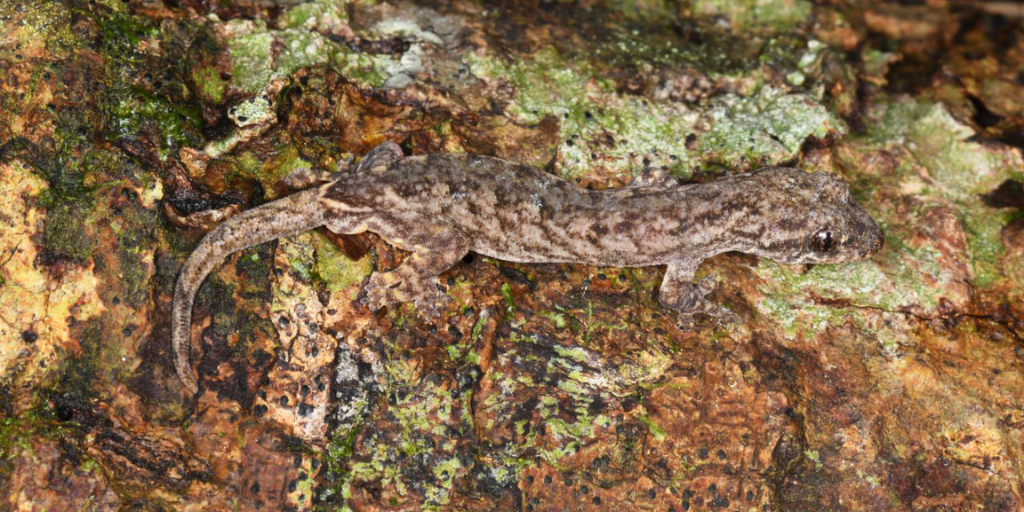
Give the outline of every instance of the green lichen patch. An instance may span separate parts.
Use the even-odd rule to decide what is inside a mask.
[[[228,114],[229,119],[239,127],[243,127],[261,124],[276,118],[270,103],[266,98],[260,97],[245,100],[229,109]]]
[[[925,314],[934,314],[940,293],[928,281],[896,262],[894,267],[872,261],[835,265],[817,265],[805,273],[799,273],[769,260],[763,260],[756,271],[765,279],[766,285],[761,288],[766,297],[756,302],[756,311],[778,324],[787,336],[799,334],[809,336],[824,326],[841,324],[847,321],[858,308],[879,309],[890,312],[919,311]],[[893,255],[886,259],[899,260],[898,256]],[[897,270],[886,272],[890,267]]]
[[[846,130],[845,124],[824,106],[804,94],[787,92],[766,85],[751,97],[742,97],[731,94],[716,98],[706,114],[712,127],[701,136],[699,146],[707,160],[732,167],[749,167],[751,163],[762,165],[776,164],[796,157],[804,141],[809,137],[822,139],[834,134],[844,134]]]
[[[902,186],[926,204],[949,205],[957,209],[970,251],[970,261],[974,275],[974,284],[981,287],[990,287],[1003,279],[999,261],[1005,250],[999,237],[1000,230],[1011,220],[1012,212],[989,207],[983,203],[982,196],[994,190],[1007,179],[1024,179],[1024,165],[1019,152],[997,144],[984,144],[973,140],[974,130],[954,119],[942,105],[906,100],[900,100],[880,105],[874,114],[873,128],[865,137],[865,142],[886,149],[899,148],[905,151],[908,161],[900,166]],[[900,225],[904,219],[893,218],[889,222]]]
[[[559,148],[559,172],[570,179],[603,168],[620,173],[634,173],[646,166],[665,167],[677,175],[688,176],[697,164],[715,163],[737,167],[753,162],[767,165],[795,158],[807,137],[825,138],[831,135],[845,133],[845,124],[826,108],[807,95],[764,86],[748,97],[729,94],[715,100],[704,115],[677,103],[616,94],[610,81],[596,77],[594,69],[585,64],[566,61],[556,50],[547,48],[509,66],[496,59],[475,55],[464,57],[473,72],[477,77],[507,80],[516,88],[516,97],[504,112],[519,124],[535,125],[548,116],[559,121],[559,137],[565,141]],[[700,140],[688,150],[688,140],[696,140]]]
[[[249,94],[260,94],[275,76],[272,48],[274,41],[274,35],[267,31],[266,23],[261,20],[231,20],[225,27],[228,32],[228,47],[232,60],[232,85]]]
[[[693,13],[699,17],[710,18],[723,18],[733,32],[780,32],[790,30],[809,22],[813,7],[810,2],[803,0],[743,0],[739,1],[723,0],[696,0],[692,5]]]
[[[683,147],[686,136],[694,132],[695,114],[682,106],[614,95],[610,81],[595,78],[591,68],[564,60],[554,49],[548,48],[509,66],[494,58],[469,54],[465,58],[473,74],[479,77],[508,80],[517,90],[516,99],[506,108],[506,114],[519,123],[534,125],[549,115],[559,120],[560,136],[565,141],[559,149],[561,159],[559,172],[566,177],[577,177],[603,167],[620,172],[640,171],[645,164],[669,167],[681,173],[689,170],[691,154]]]
[[[639,98],[620,97],[611,93],[612,85],[607,81],[594,78],[592,71],[565,60],[553,49],[549,48],[508,66],[498,59],[472,54],[465,57],[472,73],[478,77],[507,80],[516,88],[516,97],[505,112],[518,123],[533,125],[548,117],[559,119],[559,137],[566,141],[559,147],[561,162],[559,172],[566,177],[576,177],[603,167],[620,172],[639,171],[644,165],[644,158],[649,165],[670,167],[683,173],[688,167],[689,154],[682,145],[687,135],[693,132],[694,115],[678,105],[652,102]]]
[[[264,20],[229,20],[223,28],[232,64],[232,86],[247,95],[259,95],[275,80],[289,76],[299,69],[319,64],[328,64],[347,78],[373,86],[381,86],[396,68],[401,68],[396,61],[388,56],[353,52],[343,45],[334,42],[319,33],[308,29],[306,25],[315,26],[319,23],[343,22],[337,14],[341,8],[332,1],[293,8],[281,30],[269,28]],[[310,21],[317,13],[326,18]]]
[[[600,352],[576,345],[553,344],[547,332],[528,333],[515,329],[509,338],[498,341],[503,349],[491,364],[476,400],[475,416],[481,432],[496,445],[490,449],[499,451],[514,460],[535,458],[547,465],[557,467],[572,463],[582,447],[589,446],[616,422],[607,415],[618,408],[615,397],[627,396],[662,378],[671,365],[671,354],[639,349],[609,365]],[[516,418],[512,423],[506,418]]]
[[[224,157],[221,161],[227,168],[224,178],[229,183],[235,180],[251,183],[257,181],[265,192],[267,200],[272,200],[292,192],[282,187],[282,182],[289,174],[300,169],[314,166],[301,158],[296,147],[290,144],[283,144],[264,151],[237,151]]]
[[[473,426],[461,412],[464,402],[469,396],[455,393],[445,385],[440,385],[433,379],[427,379],[413,385],[395,380],[385,391],[393,405],[374,414],[381,414],[378,425],[386,427],[372,432],[363,429],[363,436],[356,441],[350,463],[347,489],[354,482],[377,482],[387,488],[396,501],[393,506],[414,498],[426,509],[436,509],[449,503],[456,479],[463,477],[469,472],[464,459],[458,455],[457,447],[465,442],[458,437]],[[417,461],[414,465],[400,464],[404,460]]]
[[[316,0],[292,6],[278,20],[278,24],[283,28],[301,28],[307,30],[318,29],[322,31],[326,30],[335,33],[343,32],[347,27],[349,19],[347,7],[352,2],[348,0]]]

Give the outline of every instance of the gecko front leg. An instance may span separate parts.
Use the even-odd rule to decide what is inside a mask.
[[[678,320],[680,325],[686,327],[692,325],[697,314],[703,314],[722,323],[729,323],[737,321],[736,315],[730,311],[707,300],[706,296],[712,292],[715,286],[715,274],[709,274],[696,283],[693,282],[695,272],[701,260],[685,259],[669,263],[659,293],[659,301],[665,306],[678,311]]]
[[[388,272],[377,272],[373,274],[365,288],[367,304],[373,311],[395,303],[413,301],[424,317],[431,318],[438,315],[447,297],[438,289],[437,280],[439,274],[452,267],[468,253],[470,246],[468,238],[453,230],[447,230],[434,236],[423,236],[403,244],[403,248],[412,252],[395,270]]]
[[[393,141],[385,141],[372,149],[360,162],[354,171],[358,173],[384,169],[404,157],[401,147]]]

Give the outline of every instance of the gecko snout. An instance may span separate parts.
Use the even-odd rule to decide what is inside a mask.
[[[857,222],[853,233],[854,243],[860,250],[858,251],[861,258],[866,258],[876,253],[882,249],[884,245],[884,235],[881,229],[875,221],[866,212],[862,212],[862,218]]]
[[[884,236],[879,228],[878,234],[873,237],[873,243],[869,249],[869,254],[874,254],[881,250],[884,246]]]

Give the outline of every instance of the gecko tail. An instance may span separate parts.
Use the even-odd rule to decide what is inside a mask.
[[[207,275],[228,256],[235,252],[251,246],[313,229],[325,223],[323,211],[319,201],[320,187],[296,193],[238,214],[228,219],[209,232],[202,240],[185,263],[179,275],[173,298],[171,325],[171,337],[175,369],[183,385],[194,395],[198,391],[198,381],[191,368],[190,353],[191,315],[195,294]]]

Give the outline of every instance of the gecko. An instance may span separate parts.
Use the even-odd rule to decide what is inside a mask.
[[[664,170],[648,168],[625,187],[593,191],[543,170],[492,157],[464,154],[405,155],[397,144],[387,141],[370,151],[352,171],[334,173],[309,188],[239,213],[215,227],[200,242],[182,267],[172,301],[171,338],[176,372],[186,389],[195,394],[199,387],[189,359],[192,305],[196,291],[207,275],[229,255],[241,249],[322,226],[339,235],[372,232],[410,254],[393,271],[372,273],[364,287],[364,302],[372,310],[410,301],[427,319],[437,314],[447,298],[439,287],[438,276],[471,252],[515,263],[565,263],[612,267],[667,267],[657,296],[662,305],[676,311],[681,322],[699,314],[729,313],[706,298],[716,285],[713,273],[694,283],[695,273],[704,259],[733,250],[789,264],[843,263],[867,258],[883,246],[882,231],[868,213],[854,200],[846,183],[834,174],[776,166],[734,175],[706,183],[680,184]]]

